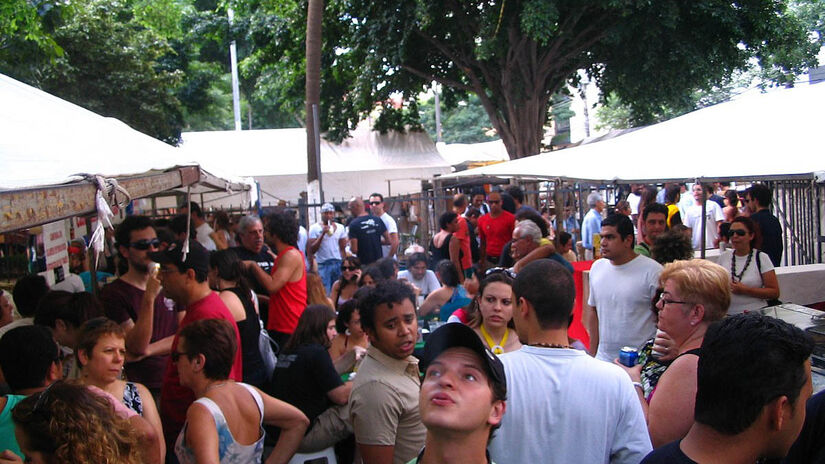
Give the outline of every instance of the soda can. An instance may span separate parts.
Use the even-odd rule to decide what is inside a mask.
[[[621,349],[619,355],[619,362],[625,366],[632,367],[636,365],[638,358],[638,351],[634,348],[625,346]]]

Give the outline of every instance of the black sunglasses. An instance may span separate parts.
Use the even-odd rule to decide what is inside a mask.
[[[732,237],[735,235],[737,235],[741,237],[746,235],[747,231],[740,229],[732,229],[727,232],[728,237]]]
[[[150,240],[146,239],[139,240],[135,242],[130,243],[129,246],[138,250],[146,250],[152,247],[158,248],[160,244],[160,240],[156,238]]]
[[[353,271],[358,269],[358,267],[352,266],[342,266],[341,269],[344,270]]]
[[[373,205],[378,205],[382,203],[379,201],[370,201],[369,204],[375,206]]]

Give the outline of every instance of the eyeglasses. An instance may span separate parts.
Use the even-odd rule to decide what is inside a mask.
[[[354,266],[343,266],[340,268],[344,271],[354,271],[358,269],[358,267]]]
[[[170,357],[173,363],[177,363],[181,356],[185,356],[188,354],[184,352],[182,352],[174,351],[170,353]]]
[[[670,304],[692,304],[694,303],[683,301],[679,301],[675,300],[667,299],[664,294],[660,295],[660,296],[658,301],[662,303],[663,306]]]
[[[748,232],[742,229],[732,229],[727,232],[728,237],[732,237],[735,235],[737,235],[741,237],[745,236]]]
[[[48,415],[49,411],[44,410],[44,406],[48,399],[51,388],[58,382],[54,382],[47,387],[47,388],[40,392],[38,397],[32,409],[32,413],[44,413]]]
[[[370,201],[369,204],[373,206],[379,205],[382,203],[379,201]]]
[[[151,247],[158,248],[160,244],[159,239],[155,238],[150,240],[144,239],[134,242],[130,242],[129,246],[138,250],[146,250]]]
[[[494,274],[502,273],[511,278],[514,279],[516,278],[516,274],[513,270],[509,268],[499,267],[492,267],[494,268],[487,269],[484,274],[484,278]]]

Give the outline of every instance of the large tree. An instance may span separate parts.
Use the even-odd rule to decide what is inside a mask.
[[[819,42],[797,16],[789,14],[786,0],[747,0],[736,2],[720,0],[574,0],[381,0],[329,0],[323,24],[325,50],[322,101],[326,103],[324,124],[334,139],[345,135],[346,128],[397,92],[410,102],[434,80],[443,85],[447,104],[476,94],[513,159],[539,153],[551,96],[577,79],[577,70],[584,69],[606,93],[615,92],[641,120],[668,103],[675,106],[698,89],[707,89],[755,59],[780,74],[796,73],[814,61]],[[288,54],[272,53],[269,63],[277,63]],[[292,40],[301,40],[294,27],[286,26]],[[300,0],[277,2],[300,5]],[[301,16],[291,21],[301,25]]]

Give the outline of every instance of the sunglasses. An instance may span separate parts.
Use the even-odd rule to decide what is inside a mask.
[[[150,240],[144,239],[134,242],[130,242],[129,246],[138,250],[146,250],[151,247],[158,248],[160,244],[160,240],[156,238]]]
[[[375,206],[375,205],[379,205],[382,203],[379,201],[370,201],[369,204]]]
[[[727,232],[728,237],[732,237],[735,235],[737,235],[741,237],[745,236],[747,233],[747,231],[740,229],[732,229]]]
[[[508,268],[498,267],[494,267],[485,271],[484,278],[497,273],[502,273],[511,278],[514,279],[516,278],[516,273],[512,271],[512,270]]]
[[[341,269],[347,271],[353,271],[358,269],[358,267],[352,266],[342,266]]]
[[[182,352],[174,351],[170,353],[170,357],[173,363],[177,363],[181,356],[184,356],[188,354],[184,352]]]

